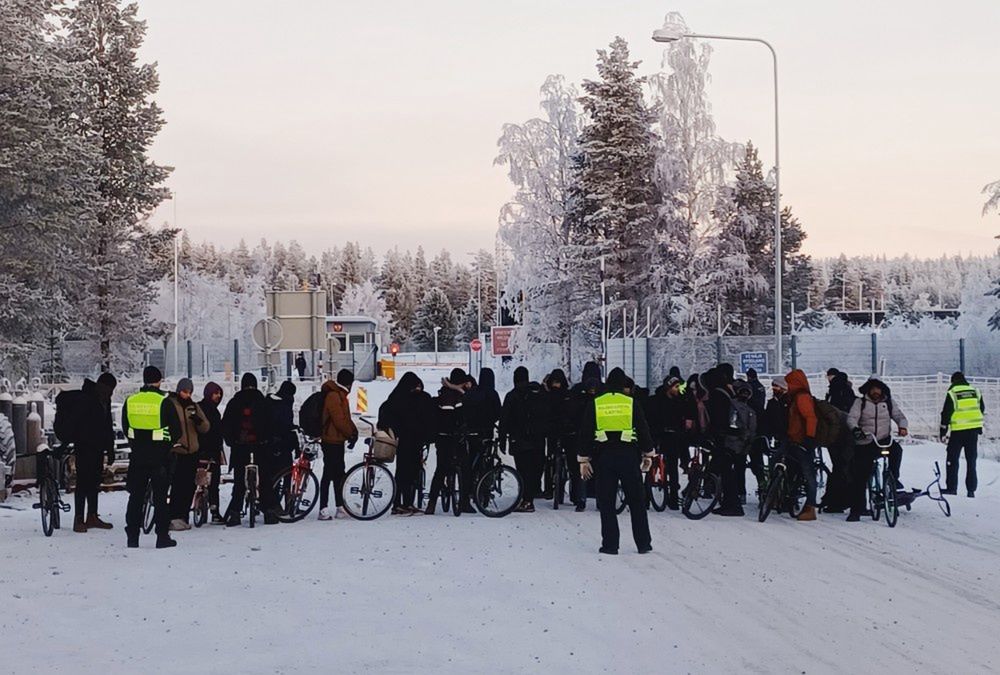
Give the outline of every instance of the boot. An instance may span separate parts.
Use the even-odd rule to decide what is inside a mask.
[[[127,548],[139,548],[139,532],[127,532]]]
[[[170,537],[169,534],[163,534],[161,535],[157,535],[156,548],[158,549],[174,547],[177,545],[177,542]]]
[[[803,509],[797,518],[798,521],[813,521],[817,520],[816,507],[812,505],[806,504]]]
[[[277,511],[272,509],[269,509],[264,512],[263,520],[264,524],[268,525],[279,524],[280,520],[278,516]]]
[[[846,519],[846,522],[860,522],[861,518],[861,514],[857,511],[852,509]]]
[[[211,513],[211,522],[214,524],[221,524],[225,522],[217,506],[212,508]]]
[[[228,514],[225,519],[225,527],[237,527],[241,525],[241,515],[237,512]]]
[[[86,524],[81,516],[77,516],[74,518],[73,531],[77,533],[86,533],[88,529]]]
[[[430,498],[428,502],[427,506],[424,512],[426,516],[427,515],[434,515],[436,508],[436,498]]]
[[[106,529],[104,530],[113,529],[113,525],[101,520],[97,515],[92,513],[88,517],[86,523],[86,528]]]

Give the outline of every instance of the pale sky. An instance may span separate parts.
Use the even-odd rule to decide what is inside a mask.
[[[178,195],[178,221],[193,237],[222,243],[295,238],[313,250],[355,239],[380,251],[393,247],[449,248],[460,260],[472,248],[493,246],[498,211],[513,191],[501,167],[492,166],[501,125],[540,115],[538,89],[548,74],[560,73],[573,82],[596,77],[594,52],[619,35],[627,39],[643,73],[658,71],[663,50],[649,38],[669,10],[681,11],[693,32],[764,37],[775,46],[779,60],[783,204],[790,204],[808,232],[807,251],[816,255],[875,253],[925,255],[994,251],[1000,217],[981,217],[982,185],[1000,178],[1000,0],[841,0],[827,3],[792,0],[632,0],[627,3],[592,0],[446,0],[351,2],[336,0],[139,0],[140,15],[149,22],[143,58],[159,62],[160,102],[168,122],[152,150],[156,161],[177,167],[168,184]],[[730,141],[754,140],[766,166],[774,163],[770,56],[762,45],[714,42],[711,94],[719,134]],[[173,219],[169,202],[154,215],[157,223]]]

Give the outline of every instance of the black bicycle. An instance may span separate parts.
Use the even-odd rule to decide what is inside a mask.
[[[244,507],[249,519],[249,527],[254,529],[259,509],[260,500],[259,485],[259,468],[255,461],[255,453],[251,448],[249,459],[244,471],[246,490]]]
[[[48,447],[33,454],[37,457],[36,472],[37,476],[36,483],[39,495],[38,503],[33,504],[33,508],[40,510],[43,535],[50,537],[55,529],[60,529],[61,514],[70,511],[71,505],[62,501],[60,490],[66,486],[66,462],[73,449],[66,446],[60,446],[54,449]]]
[[[688,464],[687,472],[688,476],[688,481],[682,493],[681,511],[688,518],[694,520],[700,520],[712,512],[718,502],[721,492],[721,477],[709,470],[712,450],[703,446],[697,446]]]
[[[424,445],[421,451],[421,459],[416,486],[417,509],[423,510],[425,505],[426,493],[426,484],[427,478],[426,463],[429,457],[430,445]]]
[[[898,519],[899,511],[896,492],[897,481],[889,466],[889,457],[893,442],[891,435],[885,445],[881,444],[875,436],[871,435],[873,442],[879,453],[868,482],[868,498],[872,519],[877,522],[884,512],[887,525],[891,528],[895,527]]]
[[[552,446],[549,461],[551,465],[550,473],[551,477],[553,509],[558,510],[562,504],[566,503],[567,491],[567,485],[571,479],[562,440],[557,438],[549,441],[547,445]]]
[[[798,466],[789,466],[788,453],[779,450],[770,456],[767,483],[758,506],[758,521],[764,523],[772,511],[789,513],[793,518],[798,517],[805,505],[806,497],[806,485]]]
[[[523,479],[517,470],[504,463],[500,455],[500,443],[492,437],[483,441],[482,450],[474,465],[475,488],[473,496],[476,507],[485,516],[495,518],[503,517],[514,511],[522,501],[523,491]]]

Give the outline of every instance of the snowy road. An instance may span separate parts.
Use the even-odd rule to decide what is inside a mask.
[[[116,530],[79,535],[66,528],[44,539],[35,511],[0,510],[0,561],[5,581],[0,591],[0,631],[4,660],[31,671],[183,673],[202,672],[558,673],[749,672],[997,672],[1000,668],[1000,524],[1000,463],[981,460],[981,490],[977,499],[952,498],[954,516],[947,520],[932,502],[920,499],[893,530],[869,520],[853,525],[831,515],[809,525],[774,516],[767,523],[715,517],[693,523],[674,513],[650,513],[655,553],[639,557],[626,537],[619,557],[598,556],[598,514],[548,509],[492,521],[479,516],[387,517],[372,523],[308,520],[297,524],[234,530],[214,526],[177,534],[177,549],[154,551],[150,536],[136,552],[124,548],[122,493],[102,497],[102,512],[110,513]],[[903,478],[926,475],[941,446],[907,449]]]

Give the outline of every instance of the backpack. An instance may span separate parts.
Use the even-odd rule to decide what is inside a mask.
[[[523,428],[526,432],[528,437],[533,438],[544,436],[549,432],[549,401],[545,391],[541,389],[530,388],[526,393],[522,410],[523,418]]]
[[[83,399],[84,395],[82,390],[67,390],[58,394],[55,400],[56,410],[53,428],[57,438],[63,444],[78,443],[83,424]]]
[[[321,437],[323,432],[322,421],[326,392],[318,391],[310,395],[304,402],[300,408],[299,415],[299,427],[305,435],[311,438],[316,438]]]
[[[724,438],[726,449],[737,453],[746,451],[749,444],[756,432],[757,424],[757,414],[747,403],[733,397],[724,389],[720,389],[730,400],[729,427],[732,433]]]
[[[815,438],[817,445],[828,448],[837,444],[840,438],[845,418],[843,413],[835,406],[828,402],[819,400],[813,397],[815,411],[817,418],[817,428]]]

